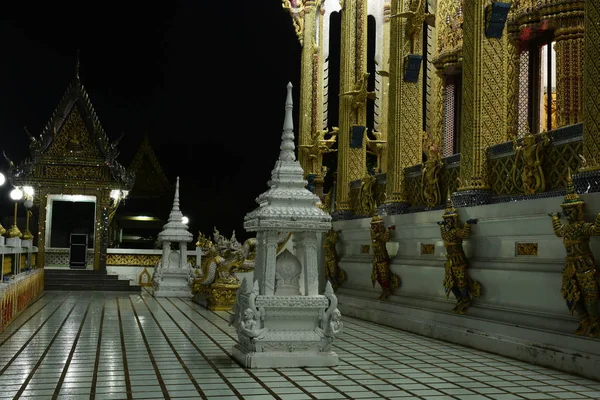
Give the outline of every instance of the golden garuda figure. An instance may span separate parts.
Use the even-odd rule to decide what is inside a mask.
[[[332,228],[324,234],[324,253],[325,279],[330,282],[334,291],[336,291],[343,281],[344,282],[347,278],[346,273],[339,266],[339,259],[336,248],[336,245],[338,241],[341,230],[336,230]]]
[[[567,253],[563,272],[561,293],[567,304],[571,315],[575,312],[579,315],[580,324],[574,332],[579,335],[584,335],[589,332],[589,336],[595,338],[600,335],[598,305],[600,278],[600,274],[596,266],[594,256],[589,246],[590,236],[600,236],[600,213],[596,217],[594,223],[590,223],[583,220],[584,214],[584,202],[575,191],[570,169],[568,169],[566,195],[561,206],[568,223],[563,225],[560,220],[560,213],[549,213],[552,219],[553,230],[557,237],[562,238]]]
[[[375,91],[368,91],[367,87],[370,73],[366,72],[354,83],[353,90],[340,94],[340,97],[350,96],[351,100],[351,106],[354,111],[365,105],[368,99],[374,100],[376,99],[376,95]]]
[[[544,192],[546,188],[546,184],[542,165],[544,153],[544,149],[550,144],[550,140],[546,134],[542,133],[541,141],[537,143],[534,135],[530,133],[522,137],[522,144],[518,145],[516,139],[512,141],[515,152],[515,158],[512,173],[513,181],[516,187],[519,187],[517,173],[521,166],[521,191],[526,195],[531,195]]]
[[[376,281],[381,286],[382,292],[379,298],[381,300],[387,299],[400,285],[400,278],[390,270],[390,258],[385,244],[391,239],[391,231],[396,229],[394,224],[386,228],[380,216],[374,216],[371,221],[370,227],[371,241],[374,257],[372,263],[372,268],[371,279],[374,288]]]
[[[472,297],[479,297],[481,293],[481,285],[476,281],[471,279],[468,274],[469,263],[463,248],[463,240],[470,236],[472,225],[477,223],[478,219],[468,219],[462,229],[459,225],[457,212],[452,203],[450,193],[448,192],[445,212],[443,216],[443,221],[438,222],[441,232],[441,236],[446,250],[445,277],[443,283],[447,299],[452,291],[457,301],[455,306],[452,311],[459,314],[464,314],[470,305]]]

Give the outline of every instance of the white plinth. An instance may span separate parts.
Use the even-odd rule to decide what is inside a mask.
[[[31,239],[27,239],[29,240],[21,240],[21,247],[28,248],[34,247],[33,246],[33,240]]]
[[[169,269],[165,268],[160,270],[160,278],[158,283],[153,292],[153,296],[158,297],[187,297],[191,298],[191,289],[188,283],[188,273],[178,268],[174,269]]]
[[[21,240],[22,239],[14,237],[16,238],[6,238],[5,242],[5,246],[8,247],[21,247]]]
[[[0,235],[0,246],[4,246],[5,244],[5,237]]]
[[[236,344],[232,350],[232,355],[237,362],[242,366],[246,368],[288,368],[311,367],[331,367],[337,365],[339,360],[338,355],[334,352],[292,352],[286,351],[254,352],[250,351]]]

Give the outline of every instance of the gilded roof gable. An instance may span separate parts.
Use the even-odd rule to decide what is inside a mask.
[[[148,136],[146,135],[143,140],[132,161],[128,169],[136,174],[136,180],[132,190],[132,195],[145,194],[149,193],[156,194],[161,194],[172,191],[173,187],[170,183],[157,159],[154,151],[150,143]]]

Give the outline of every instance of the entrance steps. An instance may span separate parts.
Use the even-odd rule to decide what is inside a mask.
[[[44,268],[44,282],[45,290],[51,291],[54,290],[68,291],[72,290],[95,291],[122,291],[135,292],[139,293],[141,290],[141,286],[135,285],[130,285],[130,280],[120,280],[117,275],[108,275],[106,271],[102,271],[83,269],[51,268]]]

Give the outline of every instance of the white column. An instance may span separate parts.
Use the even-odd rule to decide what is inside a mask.
[[[170,242],[166,241],[164,241],[162,245],[163,248],[161,266],[164,268],[168,268],[169,264],[169,260],[168,260],[170,252]]]
[[[304,294],[307,296],[315,296],[319,294],[318,269],[317,246],[317,236],[315,232],[304,232],[295,234],[299,236],[296,245],[296,255],[303,266],[304,282]]]
[[[260,294],[263,295],[273,296],[275,291],[275,277],[276,267],[277,245],[277,240],[278,234],[274,231],[267,231],[265,234],[265,242],[264,249],[265,247],[264,260],[265,270],[262,272],[264,273],[262,281],[259,281],[260,287]]]
[[[181,242],[179,243],[180,255],[180,269],[185,269],[187,266],[187,246],[185,242]]]

